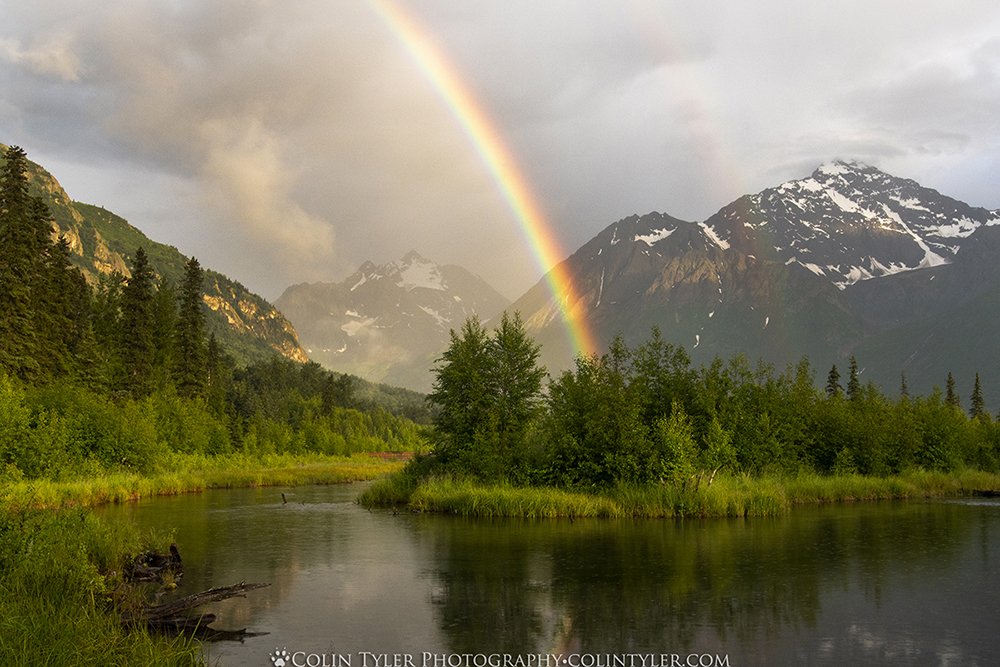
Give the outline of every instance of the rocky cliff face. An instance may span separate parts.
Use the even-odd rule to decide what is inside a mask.
[[[53,236],[64,235],[69,242],[74,264],[79,267],[89,282],[96,284],[101,276],[117,272],[128,277],[131,258],[138,246],[144,247],[157,274],[168,279],[175,285],[180,283],[187,258],[174,247],[155,242],[122,218],[103,208],[73,201],[54,177],[40,165],[31,162],[28,177],[32,192],[45,200],[54,219]],[[207,269],[204,300],[210,314],[208,325],[225,349],[242,361],[264,358],[275,352],[298,361],[307,361],[308,357],[299,344],[296,331],[289,321],[272,305],[237,282],[221,274]]]

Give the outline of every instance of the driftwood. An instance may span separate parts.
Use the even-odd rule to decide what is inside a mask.
[[[129,624],[144,624],[151,627],[168,628],[172,627],[189,628],[214,621],[214,615],[207,614],[196,617],[185,616],[182,614],[202,605],[235,597],[245,597],[245,592],[268,586],[270,584],[241,582],[230,586],[212,588],[202,592],[186,596],[164,603],[152,605],[143,605],[138,612],[123,612],[122,617],[123,622]]]
[[[146,603],[128,606],[120,611],[122,623],[134,627],[145,627],[151,630],[172,633],[184,633],[208,640],[234,639],[239,640],[260,634],[248,632],[244,629],[232,631],[214,629],[208,626],[216,620],[214,613],[194,614],[188,613],[202,605],[235,597],[243,597],[249,591],[265,587],[270,584],[241,582],[233,585],[213,588],[158,604]],[[126,585],[144,582],[158,582],[164,585],[156,594],[157,600],[168,590],[175,588],[183,573],[181,557],[175,544],[171,544],[168,553],[146,552],[139,554],[128,563],[124,570]]]
[[[241,583],[229,586],[212,588],[202,592],[182,597],[165,603],[145,606],[141,612],[138,620],[146,622],[177,618],[181,614],[204,604],[223,600],[235,597],[245,597],[245,592],[268,586],[271,584],[241,582]]]

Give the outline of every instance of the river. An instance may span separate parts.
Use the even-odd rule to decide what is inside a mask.
[[[242,641],[205,644],[212,664],[380,667],[452,667],[503,667],[490,662],[537,660],[539,655],[562,654],[570,667],[603,667],[678,663],[746,665],[985,665],[1000,663],[1000,503],[990,499],[946,500],[800,507],[782,518],[735,520],[486,520],[366,510],[354,504],[360,485],[221,490],[101,508],[102,515],[156,529],[178,544],[186,567],[179,594],[245,581],[271,583],[269,587],[206,608],[218,617],[213,627],[267,633]]]

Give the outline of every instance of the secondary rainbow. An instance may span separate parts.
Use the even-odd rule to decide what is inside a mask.
[[[564,256],[527,182],[490,119],[463,83],[459,75],[428,36],[426,31],[393,2],[381,0],[371,0],[370,4],[408,51],[445,103],[467,135],[491,174],[512,211],[540,269],[546,277],[552,295],[560,311],[569,341],[575,353],[589,355],[597,351],[593,336],[586,323],[584,308],[572,279],[561,260]]]

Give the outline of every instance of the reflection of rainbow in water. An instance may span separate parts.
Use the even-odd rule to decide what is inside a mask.
[[[544,272],[554,299],[560,309],[568,337],[575,353],[587,355],[596,353],[596,346],[585,319],[572,277],[561,260],[563,255],[528,185],[491,121],[464,85],[455,71],[417,23],[392,2],[385,0],[371,0],[370,5],[403,44],[445,102],[471,140],[518,220],[521,230],[532,250],[540,270]]]

